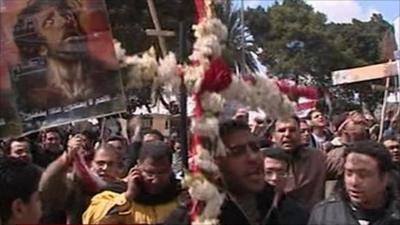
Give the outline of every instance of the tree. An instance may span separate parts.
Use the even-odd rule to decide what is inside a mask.
[[[370,109],[374,109],[381,98],[381,93],[375,93],[371,90],[370,83],[360,83],[338,87],[331,87],[331,71],[383,62],[380,58],[380,48],[383,35],[388,29],[394,29],[378,14],[374,14],[368,22],[362,22],[354,19],[351,24],[342,24],[328,23],[324,14],[314,11],[312,7],[301,0],[284,0],[280,3],[276,3],[266,10],[260,7],[246,11],[246,23],[254,37],[256,44],[263,48],[261,59],[273,75],[284,78],[290,78],[302,83],[312,84],[323,88],[328,87],[336,93],[335,99],[339,102],[345,102],[352,103],[348,106],[354,109],[355,99],[355,93],[359,93],[360,98]]]
[[[264,52],[261,57],[263,61],[271,72],[273,74],[283,78],[290,78],[300,82],[303,80],[309,80],[313,83],[322,86],[327,86],[330,82],[330,71],[335,66],[333,62],[341,61],[343,58],[341,54],[329,40],[325,30],[326,17],[322,13],[314,12],[312,7],[300,0],[285,0],[281,3],[277,2],[266,11],[259,7],[255,9],[247,11],[246,17],[248,26],[255,37],[256,43],[262,46]]]
[[[132,1],[120,0],[106,0],[106,4],[108,9],[111,28],[114,38],[118,40],[122,43],[122,47],[126,49],[128,55],[137,54],[143,52],[154,46],[160,56],[160,51],[156,37],[150,37],[145,34],[145,29],[154,29],[154,27],[146,0],[136,0]],[[181,21],[186,24],[184,32],[190,34],[194,16],[194,10],[192,1],[178,0],[154,0],[162,30],[168,30],[175,31],[175,37],[166,38],[167,50],[177,53],[181,43],[178,43],[179,33],[179,25]],[[128,99],[128,110],[133,111],[138,107],[146,106],[149,111],[151,104],[156,104],[152,101],[150,87],[145,87],[140,89],[133,89],[126,91]],[[156,100],[160,100],[168,109],[168,104],[158,93]],[[192,38],[186,38],[186,46],[191,46]],[[126,71],[121,70],[122,78],[126,77]]]
[[[152,46],[158,48],[157,39],[158,38],[146,36],[145,29],[154,29],[154,27],[147,4],[147,0],[136,0],[132,1],[120,0],[106,0],[106,4],[108,9],[112,32],[114,37],[119,40],[127,51],[128,54],[134,54],[147,50]],[[178,41],[179,25],[180,22],[185,22],[189,28],[185,31],[189,33],[191,32],[190,27],[193,23],[194,13],[194,7],[192,1],[178,0],[156,0],[154,1],[161,26],[163,30],[170,30],[175,31],[177,35],[174,37],[166,39],[168,50],[175,52],[178,52],[179,45]],[[186,41],[191,42],[190,38]],[[190,43],[185,46],[191,46]]]
[[[333,23],[327,24],[327,30],[330,38],[344,55],[347,58],[345,67],[339,67],[338,69],[350,68],[386,62],[389,60],[388,55],[393,55],[393,43],[388,42],[387,37],[385,38],[386,33],[393,30],[393,27],[387,22],[383,18],[380,14],[373,14],[368,22],[364,22],[354,19],[353,19],[351,24],[337,24]],[[380,80],[368,81],[348,85],[347,88],[354,90],[360,95],[360,98],[368,110],[374,111],[381,102],[383,97],[383,92],[372,91],[371,84],[384,84],[384,80]]]

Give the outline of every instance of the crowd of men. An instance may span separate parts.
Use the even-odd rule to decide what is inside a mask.
[[[323,113],[313,109],[306,118],[293,117],[274,121],[263,119],[249,120],[247,111],[240,109],[232,119],[221,121],[219,134],[228,152],[227,156],[217,156],[214,160],[221,174],[208,178],[226,194],[218,219],[221,225],[245,224],[280,225],[293,224],[327,225],[331,224],[390,225],[400,224],[400,148],[396,115],[386,122],[383,138],[379,142],[374,118],[355,111],[343,113],[329,121]],[[92,130],[69,130],[53,128],[42,131],[36,136],[13,138],[7,139],[1,149],[0,164],[0,224],[190,224],[191,202],[186,190],[181,186],[183,167],[181,146],[175,134],[167,138],[158,130],[143,130],[139,117],[134,117],[127,124],[128,135],[124,136],[121,131],[111,135],[100,135]]]

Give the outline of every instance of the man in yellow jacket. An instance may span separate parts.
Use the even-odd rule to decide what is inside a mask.
[[[127,177],[128,188],[124,193],[120,194],[109,191],[105,191],[93,197],[91,201],[90,205],[83,215],[82,220],[84,224],[161,224],[178,205],[178,197],[180,193],[179,183],[174,177],[171,166],[171,150],[169,146],[163,142],[159,141],[151,141],[153,142],[144,143],[141,149],[139,156],[138,165],[131,169]]]

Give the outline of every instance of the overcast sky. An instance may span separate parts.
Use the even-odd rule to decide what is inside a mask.
[[[307,2],[313,6],[315,10],[319,11],[327,15],[328,21],[334,22],[347,23],[351,22],[352,18],[355,18],[362,21],[367,21],[373,13],[380,13],[383,15],[384,19],[393,24],[394,19],[400,15],[400,0],[307,0]],[[274,2],[274,0],[244,0],[245,7],[256,7],[260,5],[264,7],[270,7]],[[233,0],[236,6],[240,6],[242,0]]]

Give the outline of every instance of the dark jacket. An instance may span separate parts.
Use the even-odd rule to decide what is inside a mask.
[[[308,219],[308,214],[303,208],[288,197],[282,197],[277,206],[277,207],[272,206],[272,202],[274,197],[274,192],[271,186],[267,186],[264,191],[257,195],[257,207],[262,219],[261,225],[277,225],[306,224]],[[238,204],[229,196],[227,196],[221,208],[221,213],[218,218],[221,225],[250,225],[251,223]],[[188,212],[188,204],[184,204],[172,213],[170,217],[166,220],[165,225],[186,225],[190,224]]]
[[[311,214],[310,219],[308,223],[310,225],[360,225],[355,215],[355,212],[351,206],[349,200],[342,194],[337,194],[332,196],[326,200],[316,205],[313,210]],[[388,197],[388,203],[383,216],[374,223],[369,224],[371,225],[396,225],[400,224],[400,203],[398,199],[391,193]]]
[[[298,203],[293,199],[287,196],[283,196],[281,200],[280,200],[276,209],[277,210],[275,210],[278,216],[279,220],[279,224],[284,225],[295,225],[306,224],[308,220],[309,216],[308,212]]]
[[[140,141],[135,141],[129,145],[128,146],[128,150],[126,159],[124,159],[124,168],[127,173],[132,167],[134,167],[137,163],[137,159],[138,161],[140,151],[142,144],[142,142]]]

